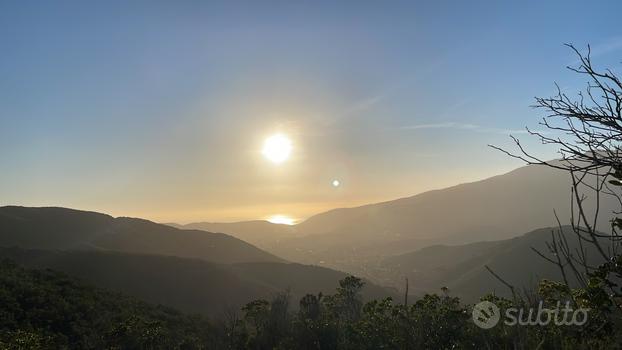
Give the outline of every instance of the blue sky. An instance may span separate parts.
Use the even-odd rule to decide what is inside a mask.
[[[508,133],[520,134],[525,126],[535,127],[541,114],[529,107],[534,97],[551,95],[556,81],[570,93],[582,88],[586,81],[563,68],[575,61],[571,52],[561,44],[592,45],[596,65],[619,70],[622,57],[621,3],[617,1],[576,2],[572,1],[432,1],[307,1],[175,1],[36,2],[5,1],[0,4],[0,204],[59,205],[169,221],[257,219],[279,214],[301,219],[327,209],[390,199],[502,173],[522,164],[488,148],[486,144],[509,145]],[[291,160],[281,165],[270,164],[260,156],[262,140],[276,132],[287,134],[294,144]],[[538,154],[554,156],[549,150],[525,139]],[[343,181],[339,189],[329,186],[334,178]]]

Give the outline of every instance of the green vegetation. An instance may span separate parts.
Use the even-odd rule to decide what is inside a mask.
[[[550,324],[545,326],[504,325],[502,321],[494,328],[487,330],[479,328],[472,322],[471,307],[460,303],[460,299],[446,295],[426,295],[411,305],[397,304],[390,298],[373,301],[363,305],[360,300],[361,281],[353,276],[341,281],[336,294],[331,296],[307,295],[300,302],[300,309],[294,313],[286,313],[287,297],[278,296],[271,302],[263,300],[252,302],[244,308],[244,317],[232,326],[232,348],[241,349],[533,349],[537,348],[554,349],[617,349],[622,341],[621,335],[613,331],[619,329],[620,313],[606,302],[607,298],[598,298],[604,291],[604,285],[596,283],[592,289],[566,291],[564,285],[543,280],[537,297],[553,310],[558,301],[570,300],[568,293],[586,296],[578,307],[590,307],[590,321],[581,327]],[[535,307],[535,299],[530,303],[517,299],[513,301],[489,295],[482,300],[490,300],[501,307],[502,316],[509,307]]]
[[[264,262],[233,264],[217,264],[197,259],[191,259],[169,256],[133,254],[105,251],[86,250],[82,251],[58,251],[0,247],[0,259],[4,258],[9,259],[27,268],[46,269],[62,272],[82,280],[94,286],[122,293],[150,303],[165,305],[184,312],[196,313],[211,317],[218,318],[231,310],[238,310],[251,300],[269,298],[273,295],[284,290],[289,290],[292,299],[298,300],[308,293],[332,293],[339,280],[348,277],[346,273],[315,266],[308,266],[290,263],[272,263]],[[366,301],[398,295],[389,290],[368,282],[363,292],[363,299]]]
[[[427,295],[411,304],[396,303],[390,298],[363,303],[361,294],[364,284],[360,279],[350,276],[341,280],[334,295],[305,295],[297,308],[291,307],[288,294],[277,294],[270,301],[261,299],[250,302],[238,313],[232,313],[225,319],[210,321],[200,316],[189,316],[162,306],[153,306],[131,298],[87,286],[62,274],[48,270],[27,270],[5,260],[0,265],[0,348],[7,349],[317,349],[530,349],[535,348],[558,349],[614,349],[622,343],[622,335],[614,331],[620,327],[620,311],[611,304],[605,290],[607,286],[606,279],[593,275],[589,289],[568,290],[562,283],[543,281],[535,298],[529,303],[519,299],[512,301],[489,295],[484,298],[500,306],[502,313],[509,307],[530,307],[540,300],[552,308],[558,301],[577,300],[581,306],[590,308],[590,321],[582,327],[566,326],[508,326],[501,323],[489,330],[478,328],[472,321],[470,307],[443,290],[443,295]]]
[[[0,349],[151,349],[194,348],[211,347],[210,338],[211,326],[204,318],[185,315],[172,309],[160,306],[154,306],[120,295],[87,286],[60,273],[52,271],[26,270],[6,260],[0,263]]]

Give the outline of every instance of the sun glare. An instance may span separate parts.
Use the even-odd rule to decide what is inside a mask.
[[[286,136],[282,134],[275,134],[266,139],[264,142],[262,153],[266,158],[274,163],[278,164],[283,162],[287,160],[291,154],[292,148],[292,143],[290,139]]]
[[[295,222],[294,219],[283,215],[275,215],[271,217],[268,220],[270,223],[277,224],[294,225]]]

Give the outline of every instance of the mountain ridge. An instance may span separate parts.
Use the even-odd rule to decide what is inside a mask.
[[[274,240],[274,244],[261,246],[266,250],[289,261],[326,266],[368,277],[366,269],[384,257],[402,254],[435,244],[464,244],[490,240],[498,240],[510,238],[525,232],[556,225],[555,212],[562,223],[567,223],[570,216],[570,198],[571,180],[566,172],[541,165],[528,165],[484,179],[420,193],[412,196],[354,207],[334,209],[314,216],[292,227],[296,236]],[[597,226],[603,231],[610,227],[609,219],[620,205],[612,198],[602,197],[600,205],[600,218]],[[224,224],[221,231],[236,236],[235,227]],[[593,199],[589,198],[584,204],[587,211],[593,210]]]
[[[487,293],[494,292],[499,295],[510,296],[507,287],[495,278],[484,266],[488,267],[518,289],[534,287],[535,282],[544,278],[552,280],[563,280],[558,267],[545,260],[531,249],[536,249],[546,256],[554,258],[549,251],[546,243],[550,241],[552,232],[561,232],[567,239],[571,251],[579,247],[575,234],[570,226],[562,226],[560,231],[560,227],[547,227],[534,230],[512,238],[495,241],[480,242],[462,245],[440,245],[423,248],[406,254],[388,257],[381,262],[375,274],[377,281],[383,282],[387,285],[396,285],[396,281],[401,281],[407,277],[411,282],[411,288],[419,294],[438,290],[442,287],[448,287],[451,292],[472,302]],[[583,245],[589,262],[593,267],[603,262],[592,245]],[[600,243],[608,247],[607,240],[603,238]],[[571,283],[576,284],[576,279],[569,277]],[[431,254],[436,260],[430,259]]]
[[[255,247],[249,243],[223,233],[215,233],[199,230],[182,230],[143,219],[126,217],[115,218],[106,214],[56,207],[35,207],[5,206],[0,209],[0,246],[11,246],[15,245],[27,248],[54,249],[103,249],[121,251],[132,253],[146,253],[194,258],[223,263],[262,261],[283,262],[283,259]]]

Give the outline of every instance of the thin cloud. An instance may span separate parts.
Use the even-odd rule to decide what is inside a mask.
[[[379,93],[356,101],[339,113],[333,118],[333,123],[343,122],[349,119],[364,115],[364,112],[372,109],[382,102],[383,102],[389,99],[399,91],[406,89],[414,85],[426,75],[431,74],[441,69],[446,63],[446,58],[439,58],[429,65],[422,67],[418,73],[419,76],[412,79],[402,79],[402,81],[395,83]],[[464,103],[462,101],[458,103]]]
[[[513,129],[501,128],[487,127],[475,124],[464,123],[454,122],[445,122],[441,123],[419,124],[402,126],[398,128],[401,130],[412,130],[435,129],[452,129],[463,130],[482,133],[488,133],[508,135],[513,134],[528,134],[528,131],[525,129]]]
[[[590,45],[590,56],[592,59],[622,50],[622,37],[614,37],[595,45]],[[568,65],[573,66],[580,64],[580,59],[574,58]],[[588,46],[582,47],[576,46],[585,56],[588,52],[587,47]]]
[[[356,102],[344,111],[340,117],[345,118],[358,113],[363,112],[372,108],[376,105],[383,99],[384,95],[376,95]]]
[[[608,54],[609,53],[617,51],[622,49],[622,37],[616,37],[609,40],[601,44],[591,47],[591,53],[592,57],[596,57]]]

